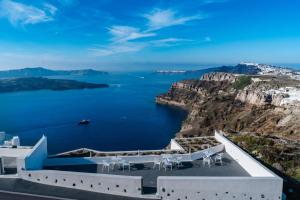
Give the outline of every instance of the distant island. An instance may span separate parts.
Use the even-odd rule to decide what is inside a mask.
[[[45,90],[43,89],[50,90],[64,90],[79,89],[83,89],[104,88],[109,87],[109,85],[105,84],[101,84],[91,83],[81,82],[73,80],[57,79],[51,79],[39,77],[30,77],[28,78],[16,78],[4,79],[0,79],[0,93],[15,92],[20,91],[24,91]]]
[[[223,66],[207,68],[203,69],[189,70],[158,70],[154,73],[167,75],[178,74],[198,74],[200,75],[204,73],[215,72],[225,72],[229,73],[246,74],[250,74],[255,75],[253,74],[257,74],[262,71],[261,70],[258,66],[252,65],[248,63],[241,63],[234,66]]]
[[[179,74],[186,73],[189,71],[185,70],[159,70],[155,71],[155,73],[168,74]]]
[[[0,78],[9,78],[28,77],[40,77],[51,76],[70,75],[81,75],[79,76],[86,75],[99,75],[108,74],[108,72],[95,70],[91,69],[71,70],[53,70],[41,67],[37,67],[35,68],[27,68],[8,70],[0,71]]]
[[[212,72],[223,72],[237,74],[258,75],[265,75],[284,76],[289,77],[293,79],[299,79],[300,81],[300,71],[295,70],[285,67],[276,66],[265,64],[261,64],[246,62],[242,62],[240,63],[232,66],[228,65],[217,67],[208,68],[196,70],[158,70],[153,73],[155,73],[168,75],[169,74],[200,74]]]

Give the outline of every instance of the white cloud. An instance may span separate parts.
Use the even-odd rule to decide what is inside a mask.
[[[140,41],[134,41],[141,38],[145,38],[152,37],[156,36],[156,33],[147,32],[143,32],[139,29],[134,27],[124,26],[113,26],[108,29],[112,37],[111,40],[112,42],[107,45],[89,49],[93,56],[109,56],[117,54],[135,52],[141,51],[145,48],[150,47],[167,47],[179,45],[189,42],[194,41],[189,39],[179,38],[167,38],[154,40]]]
[[[135,40],[143,38],[152,37],[156,35],[155,33],[146,33],[137,28],[128,26],[113,26],[109,28],[108,27],[109,32],[111,35],[111,42],[107,46],[103,46],[89,49],[95,57],[96,56],[108,56],[116,54],[124,53],[135,52],[139,51],[145,47],[145,43],[143,42],[136,42]]]
[[[166,39],[153,40],[149,42],[151,45],[159,47],[164,47],[180,45],[188,42],[192,42],[193,40],[181,38],[164,38]]]
[[[112,36],[112,41],[115,42],[120,43],[134,40],[147,37],[151,37],[157,35],[154,33],[145,33],[140,31],[140,29],[134,27],[126,26],[111,26],[113,27],[109,28],[109,31]]]
[[[55,15],[57,11],[57,8],[54,6],[48,3],[45,3],[44,6],[47,11],[48,9],[48,11],[51,15]]]
[[[178,25],[183,25],[190,21],[195,20],[203,19],[205,17],[202,15],[182,16],[178,15],[178,13],[171,9],[164,10],[160,9],[156,9],[149,13],[150,14],[143,15],[148,21],[143,30],[136,27],[115,25],[108,28],[109,33],[111,36],[110,41],[107,45],[89,49],[93,56],[108,56],[116,54],[133,52],[137,52],[150,47],[168,47],[172,46],[181,45],[193,41],[188,39],[172,37],[168,38],[158,39],[151,38],[157,36],[157,30],[167,27]],[[143,38],[148,38],[145,40],[137,40]],[[208,37],[204,40],[211,40]]]
[[[108,56],[116,54],[124,53],[135,52],[139,51],[144,48],[144,44],[126,43],[122,44],[113,44],[106,46],[108,47],[93,48],[89,49],[92,53],[92,55],[97,56]]]
[[[44,10],[36,7],[35,6],[27,5],[10,0],[3,0],[1,1],[0,2],[0,17],[3,17],[8,19],[11,24],[16,25],[20,24],[22,25],[31,24],[35,24],[44,22],[51,21],[53,20],[53,16],[55,13],[57,9],[53,6],[49,4],[48,3],[48,8],[46,5]]]
[[[190,16],[179,16],[177,12],[171,9],[164,9],[166,10],[158,9],[154,9],[153,11],[149,13],[144,15],[144,16],[148,21],[149,30],[156,30],[167,27],[178,25],[182,25],[190,21],[195,20],[199,20],[204,18],[204,16],[199,14]]]
[[[164,39],[153,40],[141,42],[133,42],[113,43],[108,45],[89,49],[93,56],[109,56],[117,54],[135,52],[137,52],[149,47],[167,47],[180,45],[189,42],[194,41],[192,40],[181,38],[166,38]]]

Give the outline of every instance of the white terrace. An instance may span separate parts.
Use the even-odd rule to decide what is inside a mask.
[[[24,155],[18,157],[16,162],[17,176],[21,179],[41,184],[88,191],[93,192],[137,198],[164,199],[242,199],[281,199],[282,187],[282,179],[277,176],[245,152],[223,136],[221,132],[216,131],[214,137],[180,138],[172,139],[168,149],[149,151],[104,152],[88,149],[80,149],[51,156],[47,156],[47,140],[45,136]],[[9,149],[15,151],[20,147]],[[0,152],[0,157],[5,155]]]

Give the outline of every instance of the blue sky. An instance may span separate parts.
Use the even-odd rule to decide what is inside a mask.
[[[300,1],[292,0],[149,0],[48,0],[0,0],[0,69],[42,66],[53,68],[93,68],[111,70],[127,70],[163,68],[193,68],[202,66],[226,64],[233,64],[243,61],[249,61],[276,64],[291,64],[300,63]]]

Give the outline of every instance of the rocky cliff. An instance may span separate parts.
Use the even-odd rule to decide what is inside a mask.
[[[272,165],[274,164],[284,172],[295,177],[300,178],[300,149],[299,145],[300,137],[300,81],[292,79],[288,77],[277,77],[261,75],[239,75],[227,73],[211,73],[203,75],[199,80],[186,80],[174,83],[168,92],[157,97],[156,99],[157,103],[169,104],[183,107],[189,111],[187,119],[183,122],[181,130],[178,134],[179,137],[197,136],[206,135],[212,135],[215,129],[223,130],[235,141],[245,149],[253,151],[256,156],[264,158],[264,160]],[[257,144],[251,144],[252,138],[244,139],[245,135],[261,139],[265,142],[261,145]],[[273,151],[264,151],[266,145]],[[289,162],[285,162],[288,158]]]

